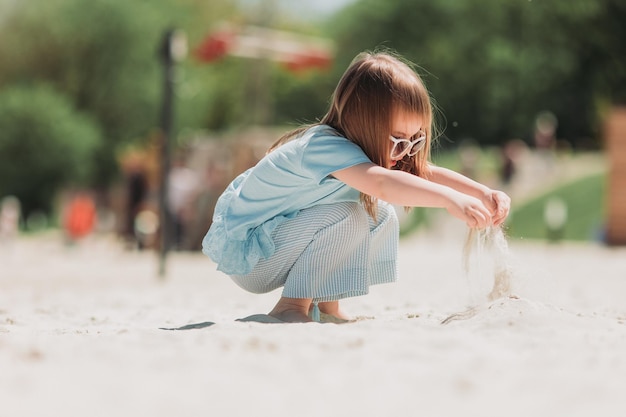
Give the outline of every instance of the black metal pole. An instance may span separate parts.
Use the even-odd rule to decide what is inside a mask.
[[[168,30],[164,34],[160,48],[159,53],[163,68],[164,75],[163,84],[163,97],[160,121],[161,129],[161,166],[159,202],[160,232],[159,275],[163,279],[166,274],[166,260],[171,242],[171,221],[168,206],[168,181],[171,163],[170,152],[170,148],[172,125],[173,91],[174,63],[171,47],[174,30]]]

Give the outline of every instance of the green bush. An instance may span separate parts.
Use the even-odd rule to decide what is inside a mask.
[[[15,195],[21,201],[24,215],[36,210],[51,211],[53,198],[61,187],[68,185],[80,185],[89,180],[94,152],[101,142],[100,133],[96,125],[85,116],[77,112],[66,98],[45,85],[33,85],[12,87],[0,92],[0,197],[7,195]]]

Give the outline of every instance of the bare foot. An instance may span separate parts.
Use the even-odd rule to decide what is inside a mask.
[[[339,301],[333,301],[329,302],[321,302],[317,304],[320,310],[320,321],[323,323],[346,323],[352,321],[350,317],[344,314],[339,308]],[[313,305],[308,309],[310,314],[313,306]]]
[[[320,323],[329,323],[340,324],[351,323],[357,321],[354,319],[345,319],[337,317],[336,316],[325,313],[320,313]]]
[[[312,321],[308,315],[309,307],[311,304],[311,299],[302,299],[281,297],[281,298],[273,309],[268,315],[285,322],[294,323],[303,323]]]
[[[276,313],[272,311],[268,315],[284,322],[289,323],[306,323],[314,321],[307,315],[304,315],[297,311],[286,310],[281,312]]]
[[[332,301],[330,302],[320,302],[318,305],[321,313],[324,313],[335,317],[342,320],[350,320],[352,318],[343,313],[339,307],[339,301]]]

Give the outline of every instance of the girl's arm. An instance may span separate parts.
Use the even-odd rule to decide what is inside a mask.
[[[449,213],[465,222],[471,227],[484,228],[492,223],[492,216],[481,200],[472,196],[457,190],[447,185],[424,179],[402,171],[390,170],[371,163],[364,163],[332,173],[334,177],[361,192],[392,204],[415,207],[434,207],[445,208]]]
[[[508,215],[510,208],[510,198],[504,192],[493,190],[488,187],[452,170],[441,167],[430,165],[430,180],[439,184],[450,187],[458,191],[479,198],[491,213],[493,225],[498,225],[502,223]]]
[[[490,189],[486,186],[471,179],[459,173],[446,168],[433,165],[429,165],[429,180],[452,188],[458,191],[475,197],[482,200],[485,195],[489,193]]]

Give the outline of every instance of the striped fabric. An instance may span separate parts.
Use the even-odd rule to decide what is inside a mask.
[[[370,285],[393,282],[397,275],[396,265],[398,238],[398,222],[394,207],[381,201],[378,207],[378,222],[374,222],[368,215],[361,204],[352,201],[318,206],[303,210],[294,218],[283,223],[276,228],[272,235],[276,246],[276,252],[270,258],[260,260],[250,274],[231,277],[237,284],[246,290],[255,293],[265,293],[284,286],[282,296],[292,298],[312,298],[314,302],[336,301],[343,298],[367,294]]]

